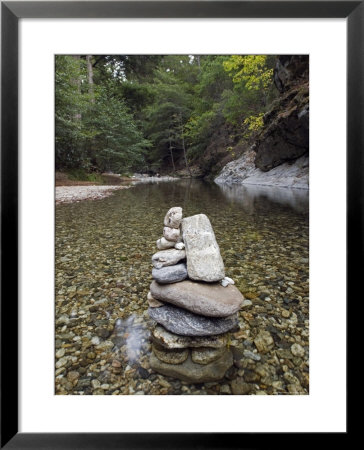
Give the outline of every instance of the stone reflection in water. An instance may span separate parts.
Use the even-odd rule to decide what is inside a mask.
[[[141,359],[142,352],[147,345],[150,333],[145,324],[139,320],[135,314],[131,314],[128,318],[124,320],[120,318],[116,320],[113,336],[111,339],[115,345],[113,350],[119,353],[120,356],[127,360],[129,364],[133,364],[137,362]]]
[[[56,206],[56,269],[55,290],[56,312],[56,395],[200,394],[277,394],[308,393],[308,215],[306,209],[290,201],[284,204],[268,194],[260,195],[248,188],[244,195],[247,206],[234,199],[228,199],[221,187],[197,181],[185,180],[178,182],[138,185],[126,190],[118,191],[107,199]],[[239,329],[229,344],[234,356],[234,365],[221,382],[190,384],[153,373],[149,366],[150,343],[146,337],[154,324],[148,315],[147,290],[152,280],[150,256],[157,251],[156,244],[161,232],[160,225],[168,208],[180,204],[186,216],[203,213],[209,217],[219,244],[227,275],[233,279],[246,300],[239,314]],[[133,330],[128,341],[129,330]]]

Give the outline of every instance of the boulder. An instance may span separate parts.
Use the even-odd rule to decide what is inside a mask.
[[[172,248],[174,249],[163,250],[156,253],[152,256],[152,262],[154,267],[158,269],[162,268],[162,267],[174,265],[185,258],[186,254],[185,250],[179,250]]]
[[[148,313],[151,318],[163,326],[168,330],[173,333],[184,336],[208,336],[222,334],[228,331],[238,329],[238,319],[236,314],[232,316],[224,318],[209,318],[197,315],[183,309],[168,305],[157,308],[149,308]]]
[[[216,241],[215,235],[210,222],[207,216],[203,214],[200,214],[182,219],[182,236],[185,246],[187,258],[187,267],[189,278],[200,281],[212,282],[222,280],[225,276],[224,266],[219,247]]]
[[[269,111],[263,116],[264,126],[256,142],[255,148],[256,152],[255,166],[265,172],[269,171],[285,162],[291,162],[309,153],[309,57],[305,55],[284,55],[278,57],[274,73],[275,84],[281,95],[271,106]]]
[[[223,378],[226,372],[233,364],[233,359],[230,351],[225,351],[219,359],[208,364],[197,364],[193,362],[190,356],[181,364],[168,364],[161,361],[152,353],[150,357],[150,367],[155,371],[164,375],[174,377],[190,383],[197,383],[218,381]]]
[[[175,265],[163,267],[159,269],[153,268],[152,271],[152,276],[158,283],[163,284],[167,284],[180,282],[186,279],[188,275],[187,272],[187,268],[185,263],[181,263]]]
[[[308,80],[309,74],[309,55],[282,55],[277,57],[276,64],[274,70],[274,82],[277,89],[282,93],[288,90],[294,86],[301,83],[304,81]]]
[[[222,334],[213,336],[201,337],[197,337],[183,336],[175,334],[167,330],[161,325],[157,325],[152,332],[152,340],[163,346],[163,347],[172,349],[177,348],[198,348],[202,347],[207,348],[222,348],[226,347],[228,339],[227,340],[228,334]]]
[[[181,226],[180,225],[182,218],[182,208],[180,207],[172,207],[167,213],[164,219],[164,226],[177,229]]]
[[[188,310],[194,313],[210,317],[224,317],[229,316],[237,312],[240,308],[244,298],[240,292],[235,286],[231,285],[224,287],[217,283],[211,284],[199,283],[192,281],[186,280],[179,283],[162,285],[154,281],[151,283],[150,290],[154,298]]]

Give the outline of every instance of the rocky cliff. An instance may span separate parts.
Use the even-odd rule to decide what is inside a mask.
[[[295,56],[285,55],[278,57],[274,73],[274,82],[280,93],[279,97],[270,107],[263,119],[265,125],[251,148],[244,153],[238,160],[231,162],[224,167],[220,174],[215,180],[218,184],[225,183],[260,184],[308,188],[309,121],[309,83],[308,56]]]

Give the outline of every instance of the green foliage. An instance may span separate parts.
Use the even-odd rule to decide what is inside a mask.
[[[85,59],[62,55],[56,57],[56,165],[57,169],[77,168],[91,170],[119,172],[144,166],[144,154],[150,143],[144,138],[126,104],[122,96],[123,92],[120,88],[120,80],[112,77],[108,79],[100,78],[104,81],[98,85],[92,85],[92,91],[88,82]]]
[[[242,130],[242,136],[247,139],[254,135],[263,125],[263,116],[266,109],[267,105],[274,95],[273,82],[272,84],[274,59],[272,56],[262,55],[233,55],[223,62],[224,69],[231,77],[234,85],[233,89],[225,92],[224,97],[225,102],[224,109],[224,114],[228,122],[240,127]]]
[[[264,113],[260,113],[255,116],[250,116],[245,119],[243,123],[246,127],[248,136],[249,136],[253,133],[257,133],[263,126],[264,124],[263,119]]]
[[[81,85],[86,81],[86,70],[85,66],[81,60],[70,56],[65,56],[61,55],[56,57],[55,79],[55,127],[56,167],[88,167],[87,158],[82,143],[87,136],[87,132],[82,121],[82,117],[88,106],[89,99],[87,95],[82,93]]]
[[[154,100],[146,109],[144,121],[144,128],[146,136],[154,145],[148,157],[149,164],[161,165],[165,161],[170,161],[172,157],[171,153],[177,157],[181,155],[183,146],[184,128],[185,124],[191,113],[192,101],[191,93],[189,91],[190,85],[183,80],[182,74],[187,72],[187,68],[177,70],[179,60],[174,57],[165,57],[162,67],[155,71],[153,82],[149,87],[153,95]],[[181,59],[182,64],[187,64],[187,61]]]
[[[224,67],[227,72],[232,72],[233,82],[238,84],[243,82],[248,90],[267,90],[271,85],[273,74],[273,68],[268,67],[267,63],[268,55],[248,55],[244,56],[240,55],[232,55],[229,59],[223,62]]]
[[[143,138],[142,133],[138,129],[133,118],[123,100],[118,98],[114,93],[115,86],[112,80],[97,89],[95,103],[91,105],[87,120],[88,128],[94,131],[88,140],[90,159],[99,170],[117,173],[127,170],[133,167],[137,168],[143,165],[145,149],[149,146],[149,142]]]
[[[84,169],[72,169],[68,171],[67,172],[68,178],[71,180],[79,181],[83,181],[96,182],[102,184],[103,180],[101,175],[97,173],[90,173],[88,172]]]
[[[249,139],[261,129],[267,105],[275,96],[272,84],[274,57],[261,55],[123,55],[73,56],[58,55],[56,59],[55,81],[56,127],[56,169],[61,170],[81,170],[76,176],[91,172],[130,173],[149,170],[160,171],[176,164],[181,167],[185,160],[199,162],[208,146],[213,142],[219,130],[229,128],[237,139]],[[217,160],[211,158],[203,164],[211,171]],[[226,151],[234,152],[226,144]]]

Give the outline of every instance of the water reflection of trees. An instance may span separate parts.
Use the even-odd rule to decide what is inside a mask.
[[[217,185],[199,180],[185,179],[179,181],[145,184],[141,184],[115,194],[104,200],[102,204],[118,204],[118,208],[138,210],[144,210],[144,214],[164,214],[169,207],[180,206],[184,209],[184,216],[202,213],[213,216],[220,215],[234,215],[237,207],[243,210],[246,215],[277,213],[289,210],[302,214],[308,214],[309,198],[308,190],[260,186]]]
[[[266,206],[270,203],[279,204],[283,206],[287,206],[300,213],[308,213],[309,207],[309,191],[304,189],[295,189],[271,186],[235,185],[218,185],[225,198],[240,205],[248,212],[252,213],[261,207]]]

